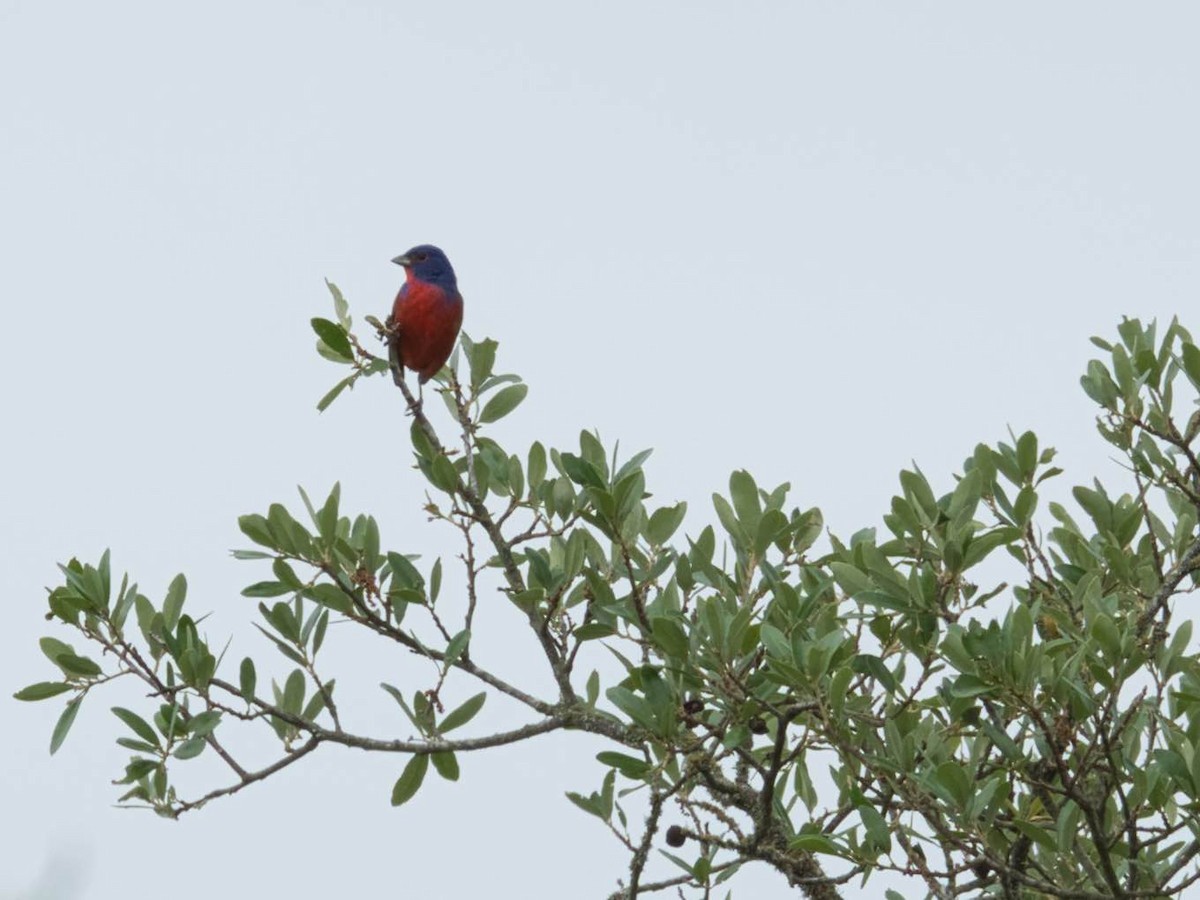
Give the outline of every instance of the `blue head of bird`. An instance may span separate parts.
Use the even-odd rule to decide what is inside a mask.
[[[403,267],[410,276],[424,282],[434,284],[449,292],[457,292],[456,276],[450,261],[441,249],[433,245],[423,244],[414,247],[399,256],[395,257],[392,262]]]

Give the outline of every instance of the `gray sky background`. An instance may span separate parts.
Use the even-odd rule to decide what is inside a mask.
[[[388,258],[418,241],[442,244],[458,268],[469,334],[501,341],[500,368],[523,374],[532,392],[497,435],[519,453],[535,438],[566,445],[586,426],[630,449],[657,448],[648,470],[657,499],[690,501],[694,534],[732,468],[748,467],[765,486],[791,480],[796,504],[821,506],[837,533],[880,522],[902,466],[915,459],[942,489],[976,442],[1034,427],[1069,471],[1058,489],[1099,476],[1120,484],[1078,382],[1096,333],[1112,334],[1121,314],[1182,319],[1194,328],[1200,264],[1197,8],[1194,4],[572,3],[65,3],[0,0],[0,249],[4,262],[4,476],[0,740],[0,896],[109,898],[163,889],[183,900],[211,896],[606,896],[625,862],[614,839],[561,795],[599,786],[598,747],[572,735],[467,758],[456,786],[434,778],[411,805],[392,811],[387,795],[403,761],[332,749],[177,824],[111,808],[125,759],[108,706],[139,701],[120,687],[87,700],[68,742],[52,761],[45,751],[61,703],[17,704],[11,691],[52,675],[35,639],[62,632],[42,620],[44,588],[71,554],[94,562],[105,546],[156,600],[181,569],[212,639],[235,635],[228,657],[270,656],[238,591],[263,571],[229,559],[238,515],[341,481],[346,508],[376,512],[388,545],[431,558],[454,549],[451,535],[425,527],[397,397],[378,380],[318,416],[313,404],[339,373],[314,355],[308,318],[330,312],[324,276],[343,286],[357,316],[385,314],[400,278]],[[358,731],[406,737],[405,723],[375,685],[382,678],[424,688],[428,673],[372,644],[331,630],[327,660],[346,710],[361,697]],[[544,682],[504,600],[489,596],[487,661],[516,681]],[[789,896],[778,877],[747,875],[745,896]],[[519,714],[497,702],[479,719],[479,728],[517,725]],[[202,756],[183,784],[222,775]],[[250,762],[270,761],[270,742],[247,740]]]

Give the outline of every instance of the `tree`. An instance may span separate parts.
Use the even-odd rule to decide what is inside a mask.
[[[131,675],[150,690],[145,710],[113,708],[130,751],[121,800],[175,818],[296,764],[326,743],[403,756],[390,800],[401,806],[421,788],[430,768],[454,781],[464,752],[527,741],[554,730],[583,731],[607,740],[598,787],[568,798],[626,846],[630,860],[613,899],[678,888],[706,897],[750,860],[775,868],[806,898],[830,898],[884,870],[906,876],[933,896],[1157,897],[1177,893],[1200,877],[1200,661],[1191,646],[1191,620],[1173,621],[1176,598],[1194,589],[1200,564],[1199,411],[1181,424],[1174,409],[1200,392],[1200,351],[1177,321],[1164,330],[1127,319],[1081,381],[1099,407],[1098,430],[1128,464],[1127,492],[1113,495],[1098,483],[1074,488],[1075,514],[1056,502],[1038,519],[1039,490],[1061,471],[1030,431],[997,446],[978,445],[941,496],[918,469],[903,471],[881,534],[868,527],[844,539],[825,533],[820,510],[788,507],[788,484],[765,490],[741,470],[713,500],[721,535],[711,525],[680,541],[686,505],[647,506],[645,451],[622,461],[586,430],[575,453],[533,445],[518,457],[497,444],[486,428],[518,407],[528,390],[515,375],[495,375],[496,342],[465,337],[438,385],[459,434],[447,444],[393,369],[410,414],[414,465],[435,493],[426,511],[460,535],[465,595],[443,597],[441,559],[424,572],[402,551],[386,549],[371,515],[343,515],[337,485],[318,507],[301,491],[307,523],[278,503],[238,521],[254,548],[234,555],[269,565],[271,574],[242,591],[259,602],[263,633],[294,669],[266,692],[251,657],[231,676],[184,607],[187,581],[180,574],[157,606],[124,576],[115,590],[108,552],[94,565],[70,560],[49,597],[49,616],[104,652],[105,667],[55,637],[40,643],[61,677],[17,692],[26,701],[69,695],[50,744],[59,748],[85,696],[112,679]],[[384,686],[411,723],[412,737],[369,736],[344,726],[333,679],[317,668],[330,621],[348,622],[432,666],[428,684]],[[474,616],[480,596],[497,582],[557,686],[550,698],[498,677],[472,657]],[[392,368],[357,338],[341,293],[331,284],[336,316],[313,321],[321,354],[349,372],[318,404],[323,410],[346,388]],[[230,780],[195,798],[177,794],[170,771],[207,750],[222,757]],[[222,743],[227,730],[272,728],[283,754],[259,769],[243,765]],[[490,696],[522,706],[530,721],[508,732],[459,737]],[[475,682],[479,692],[447,712],[440,696],[448,679]],[[621,663],[618,677],[606,680],[590,664],[605,648]],[[646,874],[659,853],[677,868],[665,877]]]

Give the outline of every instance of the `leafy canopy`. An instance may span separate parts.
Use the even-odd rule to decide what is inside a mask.
[[[567,728],[603,739],[596,787],[567,796],[630,853],[613,898],[679,889],[702,897],[748,862],[765,863],[807,898],[851,896],[876,873],[890,872],[931,896],[1148,897],[1175,893],[1200,878],[1200,669],[1188,619],[1176,616],[1177,598],[1193,589],[1200,562],[1200,468],[1194,446],[1199,429],[1200,351],[1184,328],[1124,321],[1081,380],[1099,410],[1098,431],[1127,464],[1126,484],[1114,493],[1097,482],[1073,488],[1073,509],[1039,499],[1045,481],[1062,473],[1034,433],[974,449],[956,476],[935,486],[918,468],[903,471],[883,524],[843,538],[825,532],[821,511],[789,504],[789,484],[766,489],[741,470],[712,499],[720,529],[685,530],[686,505],[648,503],[646,451],[623,459],[588,431],[569,452],[533,443],[517,455],[496,443],[486,427],[515,412],[528,390],[518,377],[495,372],[497,343],[467,338],[437,381],[455,439],[447,443],[390,362],[363,347],[341,293],[331,284],[336,316],[313,320],[320,354],[347,372],[318,405],[322,410],[359,381],[391,372],[409,408],[413,466],[432,491],[426,511],[461,541],[461,591],[443,591],[443,560],[428,565],[385,542],[372,515],[344,513],[337,484],[318,505],[302,490],[300,512],[279,503],[238,520],[260,574],[242,593],[257,602],[266,649],[284,660],[225,660],[188,612],[182,574],[155,603],[124,575],[116,586],[107,551],[94,565],[70,560],[48,598],[51,617],[104,664],[54,636],[40,642],[57,675],[16,693],[23,700],[67,699],[49,747],[59,749],[85,697],[114,678],[131,675],[149,690],[139,709],[112,708],[129,752],[120,800],[174,818],[268,777],[330,743],[398,755],[391,802],[401,806],[420,790],[431,772],[454,782],[466,754]],[[429,667],[417,684],[381,684],[404,716],[393,724],[355,723],[353,696],[320,663],[332,620],[375,634],[381,654],[414,654]],[[500,601],[524,620],[553,692],[506,681],[473,657],[476,604]],[[229,778],[196,797],[179,794],[170,773],[206,751],[220,754]],[[273,761],[245,763],[225,748],[226,731],[270,728],[283,750]],[[489,699],[522,711],[523,725],[481,734],[468,727]],[[466,699],[446,707],[447,688]]]

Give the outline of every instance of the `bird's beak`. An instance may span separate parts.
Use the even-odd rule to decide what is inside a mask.
[[[403,254],[396,257],[391,260],[394,264],[404,267],[408,267],[413,263],[409,256]]]

